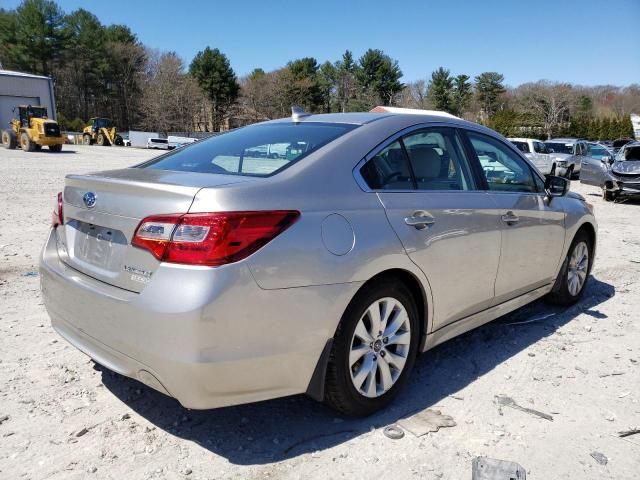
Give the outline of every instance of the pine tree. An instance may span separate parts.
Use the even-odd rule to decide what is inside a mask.
[[[485,72],[475,77],[476,89],[477,96],[484,112],[489,118],[498,110],[499,102],[498,103],[499,98],[506,90],[503,83],[504,81],[504,76],[496,72]]]
[[[452,100],[453,86],[453,81],[449,70],[440,67],[432,72],[430,81],[428,87],[428,97],[430,102],[434,109],[451,113],[453,112]]]
[[[212,104],[211,119],[213,131],[220,131],[223,119],[231,108],[238,96],[240,88],[235,74],[226,56],[216,48],[207,47],[202,51],[198,52],[191,63],[189,70],[191,74],[196,80]]]

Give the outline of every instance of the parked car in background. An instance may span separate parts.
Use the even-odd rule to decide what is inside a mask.
[[[615,156],[609,155],[604,155],[597,161],[594,157],[584,164],[580,182],[587,184],[601,187],[603,198],[607,200],[614,200],[619,198],[640,197],[640,142],[633,142],[623,145]]]
[[[613,141],[612,145],[614,152],[615,153],[616,153],[625,145],[631,142],[634,142],[634,140],[630,138],[621,138]]]
[[[489,128],[449,116],[432,114],[360,113],[301,115],[298,110],[294,116],[241,128],[173,151],[131,168],[67,177],[40,261],[42,297],[56,331],[95,361],[178,399],[185,407],[199,409],[251,402],[305,392],[346,414],[368,415],[390,403],[406,382],[417,354],[544,296],[557,304],[572,305],[583,295],[596,249],[596,223],[590,203],[570,191],[567,178],[544,176],[510,143]],[[285,143],[286,158],[248,157],[243,153]]]
[[[560,175],[565,175],[572,166],[573,169],[572,178],[578,178],[582,167],[582,162],[587,154],[587,142],[581,139],[567,138],[555,138],[544,142],[551,153],[553,160],[556,165],[556,173]]]
[[[146,148],[151,149],[160,149],[169,150],[173,148],[174,147],[169,144],[168,139],[158,138],[148,138]]]
[[[552,172],[554,163],[553,158],[544,142],[536,139],[526,138],[509,138],[508,140],[516,146],[534,165],[542,174],[549,174]]]

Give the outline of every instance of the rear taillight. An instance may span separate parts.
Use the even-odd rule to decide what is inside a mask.
[[[57,202],[55,207],[52,213],[51,224],[53,228],[64,223],[63,208],[63,195],[61,191],[57,195]]]
[[[295,222],[301,216],[298,211],[278,211],[267,211],[177,214],[151,216],[143,219],[137,229],[131,245],[150,251],[157,259],[165,262],[209,266],[218,266],[238,261],[250,255],[272,240]]]

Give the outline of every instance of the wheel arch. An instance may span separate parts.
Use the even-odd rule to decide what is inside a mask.
[[[596,228],[590,221],[586,221],[581,224],[574,235],[574,239],[579,233],[583,232],[587,235],[590,241],[591,245],[591,253],[592,257],[590,262],[589,273],[590,273],[592,267],[595,259],[595,255],[597,243],[597,239]]]
[[[423,351],[426,343],[427,335],[429,331],[429,323],[430,319],[428,294],[421,280],[411,271],[401,268],[391,268],[379,272],[363,283],[353,295],[344,310],[346,311],[354,300],[359,295],[361,291],[369,286],[373,283],[383,280],[394,280],[403,283],[410,291],[415,300],[419,316],[420,336],[418,348],[418,353]],[[328,339],[317,363],[306,392],[310,397],[318,401],[324,401],[324,395],[325,377],[330,354],[332,348],[334,337]]]

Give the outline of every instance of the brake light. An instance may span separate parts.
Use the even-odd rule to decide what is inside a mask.
[[[55,228],[56,226],[64,224],[63,205],[63,195],[61,191],[57,195],[57,201],[56,208],[52,211],[51,226]]]
[[[209,266],[218,266],[239,261],[247,257],[268,243],[294,223],[301,216],[299,211],[267,211],[207,213],[177,214],[150,216],[141,221],[132,240],[132,245],[147,250],[160,260],[165,262]]]

